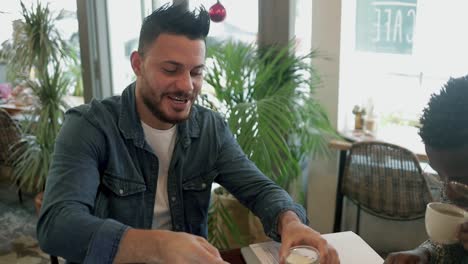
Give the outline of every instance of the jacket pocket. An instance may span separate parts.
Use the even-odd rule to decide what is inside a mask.
[[[102,184],[108,188],[111,192],[117,196],[123,197],[146,191],[146,186],[144,182],[138,182],[134,181],[113,176],[113,175],[108,174],[104,174]]]
[[[207,214],[210,201],[211,188],[213,180],[217,176],[217,171],[213,170],[208,173],[201,173],[183,182],[183,193],[185,220],[187,224],[186,228],[197,235],[206,235],[206,230]]]
[[[183,190],[186,191],[201,191],[199,192],[205,191],[208,189],[210,189],[215,177],[217,176],[217,170],[213,170],[207,173],[203,173],[195,177],[191,178],[188,180],[184,181],[183,186]]]
[[[145,198],[147,186],[143,182],[139,182],[114,176],[107,173],[104,173],[101,184],[100,191],[97,195],[94,215],[101,218],[111,218],[127,225],[138,227],[145,227],[146,215]]]

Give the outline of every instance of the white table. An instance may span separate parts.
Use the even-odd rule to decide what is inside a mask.
[[[365,264],[376,264],[383,263],[383,259],[360,237],[352,231],[345,232],[333,233],[322,235],[329,243],[335,247],[339,255],[341,264],[352,264],[356,263]]]
[[[365,241],[352,231],[333,233],[322,235],[330,244],[334,246],[338,253],[341,264],[382,264],[384,261]],[[267,260],[262,258],[262,262],[255,254],[251,247],[242,247],[241,252],[247,264],[255,264],[278,263],[278,262],[270,258]],[[269,255],[273,251],[277,251],[280,244],[276,242],[273,241],[255,244],[256,248],[254,250],[258,251],[260,245],[262,247],[264,246],[269,248],[269,252],[263,256]]]

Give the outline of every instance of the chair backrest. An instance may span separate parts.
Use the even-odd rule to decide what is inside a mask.
[[[432,200],[430,192],[423,175],[421,167],[417,158],[411,151],[399,146],[387,143],[375,141],[367,141],[353,144],[346,161],[342,185],[342,193],[370,213],[382,217],[399,220],[407,220],[419,218],[423,216],[425,212],[426,204]]]
[[[17,142],[21,139],[21,133],[19,128],[16,123],[11,117],[8,112],[0,108],[0,164],[5,164],[9,160],[10,154],[10,149],[11,145]]]

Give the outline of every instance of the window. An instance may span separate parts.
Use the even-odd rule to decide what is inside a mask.
[[[119,95],[129,84],[135,80],[135,76],[130,63],[130,56],[132,52],[138,48],[138,39],[143,18],[148,15],[155,9],[167,3],[172,3],[169,0],[163,1],[155,1],[156,5],[153,7],[152,1],[107,1],[107,8],[109,32],[109,43],[111,54],[110,54],[112,78],[112,94]]]
[[[79,53],[80,49],[79,45],[78,32],[77,8],[75,0],[22,0],[26,8],[29,9],[33,4],[35,7],[38,2],[44,5],[48,4],[50,10],[56,15],[63,10],[64,12],[64,17],[58,20],[56,26],[64,40]],[[14,0],[2,0],[2,6],[0,14],[0,25],[2,25],[2,30],[0,30],[0,44],[13,38],[13,23],[15,20],[22,19],[20,1]],[[80,70],[81,64],[79,61],[77,64],[69,65],[70,68],[66,69],[74,83],[73,87],[70,87],[69,94],[82,96],[81,68]],[[0,67],[0,82],[6,82],[6,67]]]
[[[137,49],[138,43],[138,38],[142,20],[142,6],[140,1],[107,1],[107,8],[109,32],[109,38],[112,78],[113,94],[119,95],[134,79],[134,74],[130,62],[130,56],[132,52]]]
[[[432,93],[439,90],[449,77],[459,77],[468,73],[468,35],[462,34],[464,25],[468,25],[468,18],[464,12],[468,7],[468,2],[463,0],[431,1],[412,0],[388,1],[371,0],[359,1],[342,1],[342,23],[340,77],[340,127],[351,128],[353,118],[351,112],[354,105],[366,106],[373,103],[380,127],[397,124],[416,125],[423,108],[427,103]]]
[[[295,17],[295,23],[294,30],[297,47],[296,46],[296,51],[300,54],[308,54],[311,50],[312,30],[312,1],[308,0],[296,0]]]
[[[49,7],[53,12],[57,12],[63,9],[67,12],[68,16],[65,18],[59,21],[58,27],[65,39],[69,39],[72,35],[78,32],[78,24],[76,18],[76,1],[72,0],[62,0],[64,1],[56,0],[39,0],[40,4],[45,4],[49,3]],[[13,33],[13,26],[12,24],[14,20],[21,19],[21,8],[20,1],[14,0],[3,0],[2,3],[2,9],[0,13],[0,24],[2,25],[2,29],[0,32],[0,43],[1,43],[11,38]],[[37,0],[22,0],[26,7],[28,7],[32,4],[36,4]]]

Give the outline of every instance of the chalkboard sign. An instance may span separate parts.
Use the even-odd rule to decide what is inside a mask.
[[[414,25],[415,25],[417,0],[401,0],[395,1],[373,0],[357,0],[356,21],[356,49],[362,51],[403,54],[411,54],[413,45]]]

